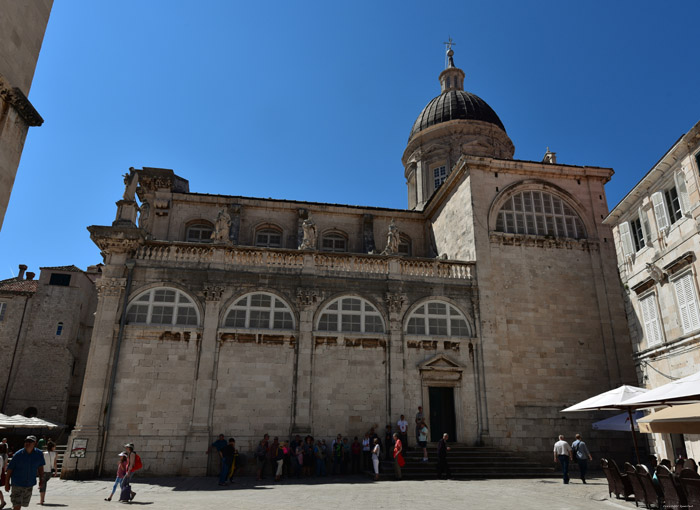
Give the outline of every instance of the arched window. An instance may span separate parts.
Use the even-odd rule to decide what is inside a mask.
[[[335,232],[331,232],[323,235],[321,244],[321,248],[323,251],[336,252],[347,252],[347,238],[343,235],[339,233]]]
[[[267,227],[259,230],[256,232],[256,236],[255,245],[259,247],[265,247],[278,248],[282,246],[282,232],[276,229]]]
[[[458,309],[447,303],[440,301],[429,301],[415,309],[411,314],[408,320],[406,334],[436,336],[460,336],[467,337],[471,336],[469,327],[465,317]]]
[[[582,239],[586,237],[585,229],[581,220],[577,214],[568,204],[558,197],[545,191],[523,191],[508,198],[501,208],[496,219],[496,231],[511,233],[560,237]]]
[[[405,256],[412,256],[412,246],[411,239],[407,236],[401,233],[398,248],[398,254]]]
[[[128,324],[152,324],[197,326],[199,322],[199,316],[197,308],[193,301],[186,294],[179,290],[171,288],[154,288],[140,294],[129,304],[126,320]]]
[[[320,331],[337,332],[382,333],[385,331],[383,320],[381,315],[373,305],[364,299],[355,297],[342,297],[334,300],[326,306],[320,316],[317,329]]]
[[[213,228],[212,225],[203,223],[197,223],[188,226],[186,233],[186,242],[211,242],[211,236],[213,232]]]
[[[224,327],[255,329],[285,330],[294,329],[294,321],[290,307],[281,299],[273,294],[260,292],[248,294],[240,298],[230,307],[225,319]]]

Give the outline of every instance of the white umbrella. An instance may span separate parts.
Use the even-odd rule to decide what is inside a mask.
[[[667,405],[691,403],[696,403],[700,402],[700,371],[684,378],[676,380],[664,385],[651,390],[643,394],[630,399],[626,404],[636,406],[636,408],[655,407],[663,405]]]
[[[643,388],[626,385],[621,386],[590,398],[563,410],[560,412],[590,411],[599,410],[612,410],[619,409],[624,410],[628,409],[627,401],[633,398],[641,395],[649,391]]]
[[[11,428],[46,428],[50,429],[63,427],[63,425],[58,424],[45,420],[40,419],[35,417],[29,418],[19,414],[12,416],[8,416],[0,414],[0,427]]]
[[[632,411],[642,406],[629,405],[629,400],[642,395],[649,391],[643,388],[626,385],[621,386],[590,398],[563,410],[560,412],[577,412],[601,410],[626,410],[628,414],[630,422],[630,429],[632,433],[637,462],[640,463],[637,442],[632,414]]]

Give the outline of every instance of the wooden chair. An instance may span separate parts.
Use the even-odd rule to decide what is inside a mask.
[[[678,508],[687,506],[687,499],[683,490],[679,485],[675,478],[675,476],[666,466],[658,466],[656,472],[657,478],[661,484],[664,495],[664,500],[666,508]]]
[[[689,508],[700,508],[700,476],[696,471],[691,468],[683,469],[679,477],[680,484],[685,494]]]
[[[611,473],[609,465],[607,459],[601,459],[601,466],[604,473],[608,482],[608,486],[609,496],[616,492],[616,486],[615,481]]]
[[[653,481],[651,474],[646,466],[640,464],[636,466],[637,476],[645,492],[646,497],[647,507],[654,506],[660,510],[663,506],[664,499],[662,490]]]
[[[625,469],[625,473],[631,484],[635,500],[635,505],[638,507],[640,503],[649,509],[649,503],[646,494],[646,492],[637,474],[635,467],[627,461],[624,465]]]
[[[626,474],[622,473],[614,460],[610,459],[609,464],[610,471],[615,482],[615,493],[618,498],[623,497],[626,501],[634,492],[629,478]]]
[[[683,464],[683,469],[690,469],[697,473],[698,469],[697,465],[694,460],[694,459],[690,458],[686,460],[685,460]]]

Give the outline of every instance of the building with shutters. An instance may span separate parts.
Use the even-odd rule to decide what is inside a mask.
[[[208,467],[204,451],[218,433],[234,436],[241,451],[250,454],[264,433],[283,438],[298,434],[330,439],[338,433],[361,436],[371,427],[383,428],[423,406],[434,442],[446,431],[459,444],[487,445],[551,464],[551,447],[558,434],[589,430],[600,414],[561,415],[561,408],[635,379],[612,233],[600,220],[608,214],[604,188],[614,172],[608,168],[560,164],[549,150],[542,161],[514,160],[515,148],[497,114],[483,99],[463,89],[465,73],[454,65],[452,50],[448,51],[448,66],[439,74],[440,92],[421,112],[412,127],[402,161],[408,192],[407,210],[191,192],[188,181],[167,168],[130,169],[113,224],[88,227],[104,258],[95,325],[76,428],[70,439],[88,440],[85,459],[65,459],[63,476],[89,476],[109,468],[125,441],[134,442],[145,463],[144,472],[155,475],[204,475]],[[589,433],[596,450],[609,455],[623,446],[607,433]]]
[[[698,299],[698,255],[700,247],[700,121],[692,129],[680,137],[660,159],[610,213],[603,223],[613,228],[617,253],[619,273],[625,290],[627,314],[634,353],[634,359],[639,379],[646,387],[653,388],[696,372],[700,364],[700,303]],[[680,451],[696,458],[700,455],[700,442],[697,437],[666,434],[654,434],[654,445],[657,453],[663,458],[672,458]]]

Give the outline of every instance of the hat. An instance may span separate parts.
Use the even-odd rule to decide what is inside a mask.
[[[126,448],[131,448],[133,451],[134,447],[134,444],[132,443],[128,443],[123,446]]]
[[[34,435],[30,435],[26,437],[24,442],[31,442],[29,441],[36,443],[37,441],[36,437]]]
[[[119,457],[128,457],[128,456],[127,452],[123,451],[119,454]]]

